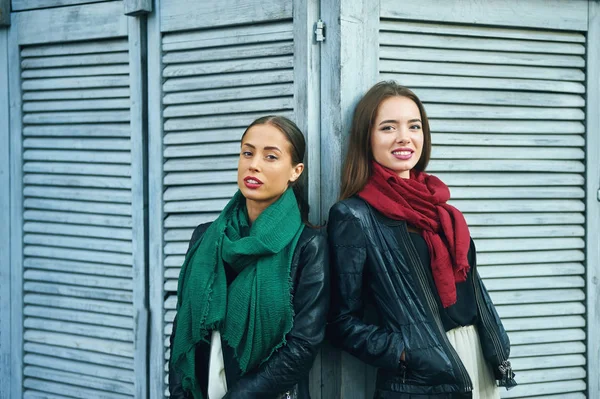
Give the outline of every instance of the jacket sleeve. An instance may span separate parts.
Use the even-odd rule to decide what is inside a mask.
[[[171,399],[186,399],[190,396],[183,390],[182,383],[180,375],[173,370],[169,360],[169,371],[168,380],[170,396]],[[189,251],[196,241],[201,238],[204,233],[210,224],[208,223],[197,226],[193,233],[189,243],[187,251]],[[176,315],[173,322],[173,326],[170,338],[170,348],[172,348],[173,342],[176,331],[177,319]]]
[[[508,359],[510,355],[510,341],[502,322],[498,314],[490,296],[477,270],[476,251],[475,245],[472,240],[469,255],[469,262],[474,269],[473,276],[475,280],[476,287],[481,293],[483,301],[482,307],[482,312],[488,313],[485,315],[479,314],[478,327],[478,331],[483,335],[480,339],[484,356],[492,365],[495,378],[500,381],[500,385],[509,389],[517,385],[512,368]],[[485,324],[483,317],[489,317],[493,331],[489,331]],[[493,345],[495,339],[500,348],[497,348]],[[491,334],[497,335],[497,338],[492,337]]]
[[[344,203],[338,203],[330,210],[328,226],[328,231],[332,268],[332,307],[328,332],[331,343],[339,346],[364,362],[376,367],[391,369],[399,369],[404,345],[401,333],[375,325],[366,323],[363,319],[364,305],[364,296],[363,287],[367,257],[366,238],[358,220]]]
[[[182,386],[181,376],[173,370],[169,361],[169,369],[168,380],[170,396],[171,399],[188,399],[188,394],[184,390]],[[175,317],[173,324],[172,332],[170,338],[170,348],[172,348],[176,327],[177,317]]]
[[[307,377],[325,334],[325,327],[329,303],[329,272],[328,251],[326,239],[322,233],[312,237],[301,251],[299,260],[297,284],[294,294],[293,303],[295,315],[293,328],[286,337],[286,343],[255,371],[245,375],[233,386],[228,388],[228,392],[223,399],[254,399],[271,398],[290,389],[300,381]]]

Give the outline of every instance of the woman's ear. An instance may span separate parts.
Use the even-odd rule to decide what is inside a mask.
[[[302,163],[300,163],[296,165],[293,170],[290,178],[290,182],[295,182],[301,175],[304,169],[304,164]]]

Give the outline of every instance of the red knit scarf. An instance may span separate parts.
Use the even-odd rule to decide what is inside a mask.
[[[435,284],[443,306],[446,308],[456,303],[456,283],[465,281],[470,266],[468,262],[468,253],[470,246],[470,234],[464,217],[460,211],[446,203],[450,197],[449,189],[439,178],[422,172],[410,171],[410,180],[399,177],[392,171],[373,161],[373,173],[365,187],[358,195],[387,217],[396,220],[402,220],[420,230],[429,250],[431,262],[431,268]]]

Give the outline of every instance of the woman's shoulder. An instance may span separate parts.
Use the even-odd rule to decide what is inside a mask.
[[[213,222],[208,222],[200,224],[194,229],[194,230],[190,239],[188,247],[188,250],[193,247],[196,242],[202,237],[208,228],[212,223]]]
[[[310,244],[319,245],[326,245],[326,229],[323,227],[316,227],[305,225],[303,230],[298,241],[297,247],[305,247]]]
[[[369,207],[366,201],[356,195],[342,200],[341,200],[334,204],[331,208],[329,214],[329,219],[337,220],[354,219],[361,218],[368,214],[369,210]]]
[[[294,258],[296,259],[298,270],[304,270],[308,264],[312,270],[319,270],[326,266],[326,263],[328,259],[328,245],[326,229],[306,225],[301,233],[294,252]]]

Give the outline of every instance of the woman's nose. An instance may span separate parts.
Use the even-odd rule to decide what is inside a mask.
[[[249,165],[249,169],[253,171],[259,171],[260,169],[260,164],[259,166],[260,161],[259,161],[258,157],[253,157],[250,162]]]
[[[396,138],[396,142],[399,143],[406,143],[410,142],[410,136],[408,130],[404,128],[399,128],[397,131]]]

